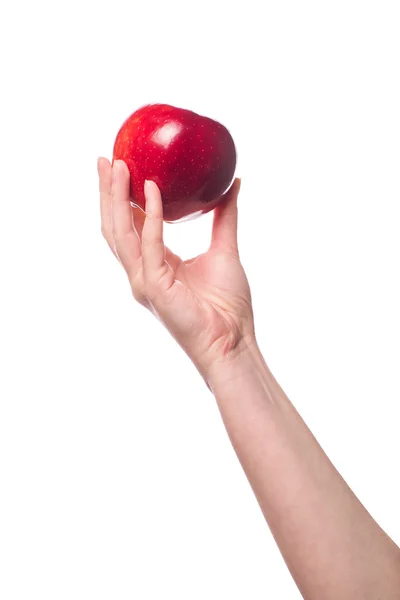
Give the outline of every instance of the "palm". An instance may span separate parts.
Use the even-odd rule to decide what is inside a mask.
[[[216,248],[212,248],[207,252],[187,261],[183,261],[167,249],[166,258],[171,268],[174,281],[174,290],[173,299],[166,314],[161,310],[161,317],[178,338],[182,330],[191,332],[191,342],[197,346],[212,347],[224,354],[236,345],[245,319],[251,311],[251,299],[249,285],[244,271],[237,254]],[[190,342],[186,333],[186,343]]]

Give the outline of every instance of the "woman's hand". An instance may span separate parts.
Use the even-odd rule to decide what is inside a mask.
[[[400,599],[400,550],[375,522],[335,469],[269,370],[255,342],[249,286],[238,256],[236,203],[239,187],[237,179],[215,211],[211,246],[207,252],[192,260],[183,261],[164,246],[161,195],[153,182],[145,183],[146,215],[138,209],[131,209],[129,194],[129,173],[125,163],[116,160],[113,172],[107,159],[100,159],[99,165],[103,235],[127,272],[135,298],[150,309],[164,323],[195,363],[214,395],[230,439],[285,560],[304,598],[315,599]]]
[[[107,159],[100,158],[98,164],[101,204],[102,232],[111,249],[123,266],[128,276],[135,299],[148,308],[161,320],[190,357],[206,380],[213,365],[220,362],[229,361],[255,342],[250,290],[247,279],[239,258],[237,243],[237,199],[241,182],[237,178],[214,212],[212,239],[209,251],[185,262],[165,247],[163,240],[163,219],[161,195],[157,185],[149,180],[145,185],[146,213],[131,207],[129,194],[130,174],[124,161],[115,161],[113,168]]]

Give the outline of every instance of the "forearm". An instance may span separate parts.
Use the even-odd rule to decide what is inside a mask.
[[[331,463],[270,372],[257,347],[252,346],[231,362],[218,366],[209,375],[208,382],[215,396],[224,422],[233,445],[284,558],[304,597],[311,600],[355,600],[400,599],[400,551],[394,543],[381,529],[358,500]]]

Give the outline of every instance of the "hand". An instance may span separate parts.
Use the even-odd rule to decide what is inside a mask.
[[[126,271],[135,299],[152,311],[165,325],[193,361],[206,381],[210,370],[216,363],[229,361],[255,342],[250,290],[247,279],[239,258],[237,243],[237,200],[241,181],[236,179],[214,212],[211,244],[208,251],[190,260],[183,261],[165,246],[163,240],[163,210],[160,191],[154,182],[145,182],[146,213],[131,207],[129,194],[130,174],[124,161],[115,161],[113,168],[107,159],[100,158],[98,164],[100,187],[102,232],[111,249]]]

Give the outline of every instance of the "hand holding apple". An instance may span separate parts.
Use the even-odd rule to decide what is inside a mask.
[[[207,382],[211,371],[218,363],[230,360],[255,343],[253,320],[249,285],[238,255],[237,240],[237,200],[240,184],[236,179],[229,191],[222,197],[214,212],[211,246],[207,252],[185,262],[163,245],[163,208],[160,191],[154,182],[147,182],[144,191],[146,215],[130,206],[130,172],[122,160],[115,160],[113,168],[107,159],[101,158],[98,163],[103,234],[109,245],[126,270],[134,297],[153,312],[165,325],[191,358]]]
[[[154,104],[145,106],[136,111],[125,121],[117,135],[114,146],[113,159],[121,159],[127,164],[130,174],[131,198],[136,205],[144,209],[144,183],[146,179],[154,181],[160,189],[163,203],[163,213],[165,221],[175,221],[193,215],[208,212],[217,206],[221,195],[226,192],[233,179],[236,165],[236,151],[232,137],[227,129],[218,122],[190,111],[163,104]]]

